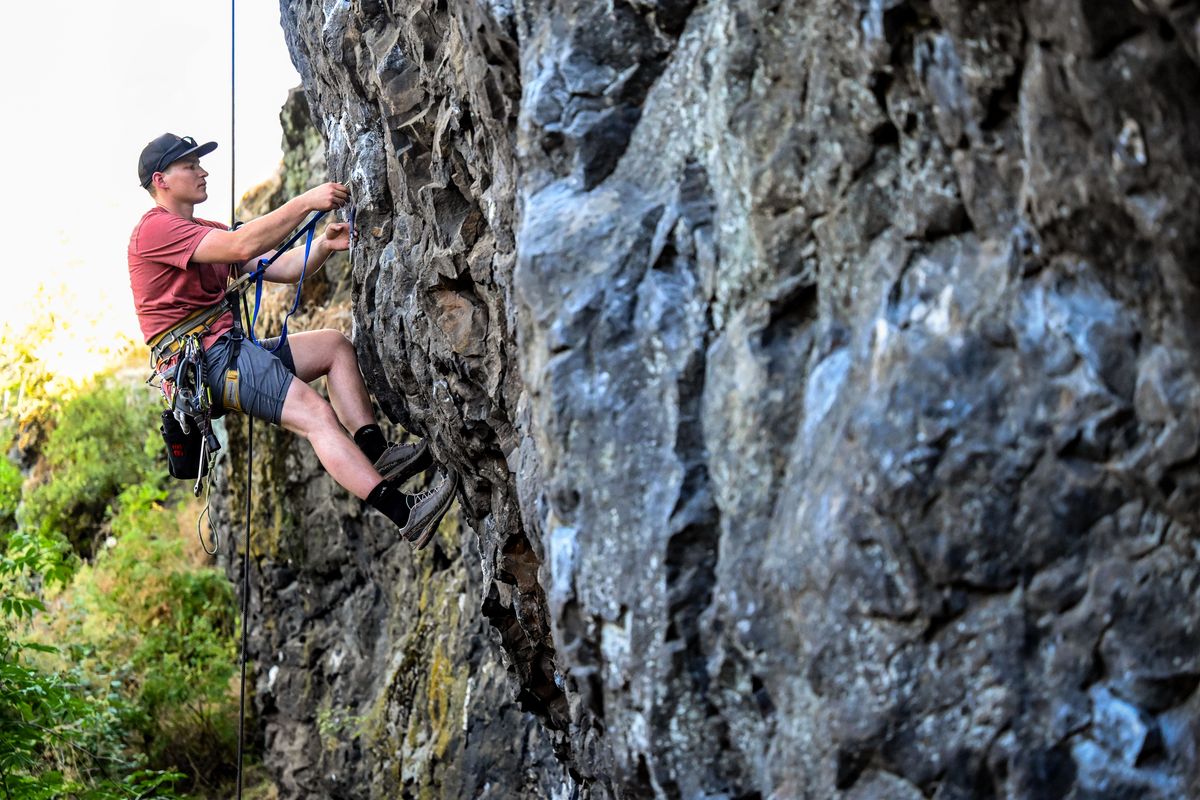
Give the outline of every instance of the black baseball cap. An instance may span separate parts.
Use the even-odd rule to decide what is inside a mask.
[[[164,171],[173,162],[190,155],[201,157],[215,150],[217,146],[217,142],[209,142],[200,146],[192,137],[180,137],[170,133],[164,133],[147,144],[140,155],[138,169],[139,180],[143,188],[147,188],[151,182],[154,173]]]

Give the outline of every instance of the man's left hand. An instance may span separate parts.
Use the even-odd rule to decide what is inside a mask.
[[[323,236],[326,246],[331,251],[343,251],[348,249],[350,245],[350,226],[346,223],[331,223],[325,228]]]

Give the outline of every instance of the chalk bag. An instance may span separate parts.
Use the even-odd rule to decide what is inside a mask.
[[[186,432],[170,410],[163,410],[160,429],[166,448],[169,471],[172,477],[179,479],[195,479],[208,473],[208,461],[203,456],[203,435],[194,419]]]

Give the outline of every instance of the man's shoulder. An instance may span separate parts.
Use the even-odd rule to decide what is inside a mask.
[[[183,217],[160,206],[154,206],[146,211],[139,220],[136,227],[140,228],[148,224],[159,226],[166,226],[184,228],[204,227],[209,228],[225,228],[224,223],[197,217],[189,218]]]
[[[146,225],[147,221],[152,219],[157,215],[166,212],[160,207],[156,206],[147,210],[138,220],[133,229],[133,238],[136,238],[141,229]]]
[[[199,218],[195,218],[194,222],[204,226],[223,230],[228,228],[224,223],[211,220]]]
[[[209,220],[197,218],[187,219],[159,206],[155,206],[144,213],[132,231],[129,247],[131,252],[136,253],[148,248],[154,248],[173,241],[190,239],[198,234],[197,229],[202,229],[206,232],[210,229],[225,228],[223,224]]]
[[[159,206],[155,206],[146,211],[138,221],[134,228],[131,242],[135,243],[144,236],[157,234],[169,230],[190,227],[192,223],[185,219],[174,214]]]

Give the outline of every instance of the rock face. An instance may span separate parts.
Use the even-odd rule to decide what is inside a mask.
[[[250,657],[255,666],[252,686],[263,760],[286,798],[392,798],[415,796],[500,798],[560,796],[574,784],[552,754],[552,739],[532,715],[520,711],[512,697],[501,652],[492,645],[476,600],[482,591],[477,540],[452,511],[443,522],[436,543],[415,557],[396,537],[394,525],[344,492],[325,474],[307,443],[280,429],[257,423],[250,452],[245,417],[227,418],[229,460],[219,472],[213,499],[215,524],[240,551],[244,540],[246,459],[252,457]],[[326,162],[303,95],[295,91],[284,108],[285,162],[280,176],[243,201],[242,219],[253,218],[325,178]],[[337,257],[305,281],[303,310],[288,322],[292,333],[320,328],[351,330],[352,277],[345,257]],[[276,335],[295,295],[291,286],[267,290],[256,330],[259,336]],[[241,560],[225,555],[226,571],[240,586]]]
[[[1200,8],[1195,2],[872,0],[662,2],[282,2],[283,25],[325,148],[328,176],[351,184],[361,236],[346,273],[355,344],[381,408],[464,474],[462,529],[448,525],[431,553],[411,557],[304,460],[282,457],[274,543],[257,560],[265,583],[255,638],[267,756],[289,796],[559,796],[697,798],[1173,798],[1200,795],[1200,568],[1196,565],[1200,335],[1193,319],[1200,251]],[[371,716],[370,732],[350,740],[346,719]]]

